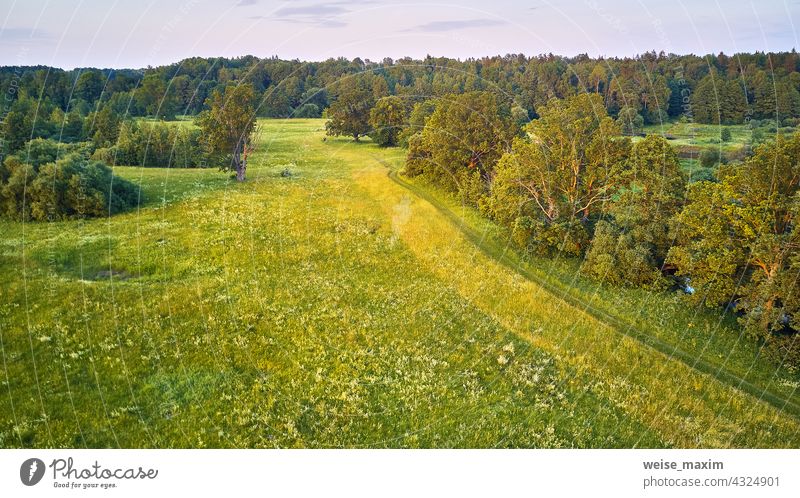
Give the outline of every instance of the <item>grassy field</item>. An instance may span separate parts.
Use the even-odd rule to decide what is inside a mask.
[[[753,143],[754,130],[751,124],[757,124],[757,133],[761,140],[774,139],[777,133],[788,135],[798,131],[793,127],[777,127],[774,121],[768,120],[738,125],[720,125],[703,124],[687,121],[674,120],[660,124],[648,125],[644,127],[643,134],[656,134],[666,137],[677,151],[682,166],[685,172],[692,181],[711,180],[715,178],[716,172],[716,167],[703,167],[699,159],[701,154],[708,150],[719,153],[726,161],[740,161],[744,156]],[[722,142],[721,135],[723,128],[730,131],[730,140]],[[633,142],[640,140],[642,136],[635,136]]]
[[[687,306],[680,296],[609,288],[578,278],[576,261],[523,259],[511,251],[501,229],[429,186],[388,173],[402,168],[403,152],[337,138],[324,141],[323,120],[263,120],[261,142],[242,185],[218,171],[117,167],[118,174],[142,184],[143,202],[140,210],[100,220],[29,224],[0,222],[0,344],[3,372],[0,376],[0,447],[796,447],[800,446],[799,375],[774,368],[727,318]]]

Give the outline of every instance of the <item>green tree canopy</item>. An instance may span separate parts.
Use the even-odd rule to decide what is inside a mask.
[[[630,157],[623,168],[615,175],[617,192],[604,207],[608,216],[597,224],[582,270],[593,277],[620,285],[658,286],[665,282],[662,276],[662,268],[672,241],[669,228],[671,218],[681,209],[687,180],[681,169],[677,154],[665,138],[655,135],[650,135],[633,146]]]
[[[375,100],[370,81],[362,77],[356,77],[340,82],[336,98],[328,110],[329,120],[326,124],[327,134],[331,136],[345,135],[353,137],[354,141],[358,141],[360,137],[366,135],[370,129],[369,121],[370,111],[374,104]]]
[[[401,98],[394,96],[380,98],[370,112],[370,117],[369,122],[371,129],[369,134],[373,141],[382,146],[396,146],[398,143],[398,138],[406,122],[405,106]]]
[[[426,174],[441,184],[462,194],[468,201],[477,204],[488,191],[488,183],[493,176],[495,166],[502,154],[510,149],[513,138],[519,134],[519,129],[511,115],[509,105],[499,103],[495,94],[488,92],[471,92],[460,95],[452,95],[438,99],[433,113],[427,120],[424,128],[418,139],[409,143],[409,151],[405,170],[410,174]]]
[[[252,86],[248,84],[234,86],[225,87],[225,92],[214,91],[205,104],[210,108],[198,116],[196,122],[202,131],[202,139],[208,153],[221,159],[220,169],[224,171],[234,170],[238,181],[244,181],[246,176],[247,156],[251,147],[255,124],[254,94]]]
[[[409,116],[407,125],[401,132],[399,136],[399,142],[403,147],[408,146],[408,142],[411,136],[417,134],[421,133],[428,119],[434,113],[436,106],[436,99],[429,99],[415,103]]]
[[[691,279],[691,285],[696,291],[693,297],[711,306],[733,304],[746,315],[741,319],[747,331],[764,338],[770,338],[772,333],[787,326],[800,330],[799,302],[796,283],[800,272],[800,233],[796,228],[800,211],[800,161],[800,134],[788,139],[781,137],[756,147],[754,155],[743,164],[721,167],[719,183],[699,182],[690,186],[685,207],[676,219],[678,244],[670,250],[668,260],[677,267],[679,274]]]
[[[635,108],[629,107],[625,107],[618,112],[617,123],[624,134],[629,135],[638,135],[642,132],[644,125],[644,118],[637,112]]]
[[[14,155],[6,159],[4,166],[8,174],[0,186],[0,214],[9,218],[25,221],[30,220],[47,221],[76,218],[105,216],[126,210],[136,205],[139,194],[138,187],[131,182],[115,176],[110,168],[101,162],[87,160],[84,153],[73,152],[58,160],[36,166],[22,162]]]
[[[491,215],[513,229],[515,240],[526,246],[533,245],[543,250],[557,249],[572,254],[581,254],[588,244],[590,219],[600,211],[600,206],[610,199],[615,187],[614,176],[627,156],[631,140],[620,138],[620,128],[606,113],[602,98],[595,94],[581,94],[564,100],[553,100],[540,110],[540,117],[526,126],[527,137],[515,139],[512,152],[504,155],[498,164],[487,206]]]

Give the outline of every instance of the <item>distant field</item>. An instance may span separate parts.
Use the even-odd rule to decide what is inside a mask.
[[[662,124],[648,125],[644,127],[643,134],[656,134],[666,137],[675,148],[678,154],[684,170],[693,181],[710,179],[714,178],[716,167],[708,168],[701,165],[699,159],[703,151],[707,150],[718,151],[727,160],[735,160],[740,159],[747,149],[752,145],[753,129],[749,124],[733,125],[716,125],[677,121],[669,121]],[[797,130],[792,127],[776,127],[774,122],[764,121],[758,126],[762,139],[772,139],[778,133],[791,134]],[[721,134],[723,129],[729,129],[731,136],[729,141],[722,141]],[[639,140],[643,137],[633,137],[633,141]]]
[[[324,120],[263,120],[259,147],[248,168],[249,181],[241,185],[215,169],[195,170],[117,167],[117,173],[142,185],[143,203],[140,210],[100,220],[26,224],[0,221],[0,336],[4,369],[0,394],[0,447],[798,447],[800,443],[800,374],[779,370],[760,356],[752,341],[739,337],[733,319],[689,306],[679,295],[603,287],[577,276],[577,261],[520,258],[498,227],[431,186],[395,175],[403,163],[403,151],[340,139],[324,139]],[[676,142],[706,139],[683,137],[684,128],[671,128]],[[736,126],[732,137],[738,141],[749,131]]]
[[[713,146],[731,149],[741,146],[750,140],[752,131],[748,125],[726,125],[722,126],[689,122],[673,121],[660,124],[646,126],[644,132],[648,134],[660,134],[669,138],[672,144],[678,146]],[[731,140],[727,142],[721,142],[721,131],[724,127],[731,131]]]

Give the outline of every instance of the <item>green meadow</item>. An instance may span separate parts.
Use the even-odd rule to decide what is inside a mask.
[[[776,367],[750,338],[741,337],[734,317],[691,305],[679,294],[607,287],[579,276],[579,260],[526,258],[516,252],[502,229],[432,185],[403,178],[404,151],[325,136],[324,119],[260,120],[259,144],[248,165],[248,180],[242,184],[215,169],[169,169],[117,166],[114,172],[142,186],[139,209],[104,219],[24,224],[0,220],[0,381],[0,447],[623,447],[800,447],[800,373]],[[734,141],[746,135],[744,126],[734,129]]]

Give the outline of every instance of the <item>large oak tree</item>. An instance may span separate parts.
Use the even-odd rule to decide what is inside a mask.
[[[460,193],[465,200],[478,204],[488,191],[488,185],[494,175],[495,165],[502,155],[510,149],[513,138],[519,134],[519,127],[513,119],[508,104],[499,102],[495,94],[488,92],[470,92],[460,95],[450,95],[437,100],[435,110],[425,122],[423,131],[409,140],[409,152],[406,164],[406,172],[411,175],[426,174],[439,183]]]
[[[579,255],[586,249],[589,238],[590,220],[599,212],[603,203],[609,200],[614,188],[613,176],[627,156],[630,148],[630,139],[621,138],[621,129],[607,114],[601,97],[595,94],[581,94],[564,100],[553,100],[540,110],[540,117],[526,127],[526,137],[515,139],[512,151],[503,156],[498,164],[488,205],[490,214],[511,228],[517,241],[527,246],[532,244],[546,250],[555,249]]]
[[[635,144],[628,159],[620,170],[615,173],[615,194],[603,205],[605,217],[597,223],[582,269],[586,274],[615,284],[660,287],[668,282],[661,274],[664,262],[671,245],[670,220],[681,209],[687,180],[682,170],[676,153],[667,140],[657,135],[651,135]]]

